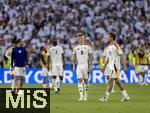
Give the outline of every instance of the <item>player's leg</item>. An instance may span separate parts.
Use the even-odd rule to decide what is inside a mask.
[[[84,96],[83,100],[86,101],[88,98],[88,87],[89,89],[88,79],[84,79]]]
[[[59,76],[58,87],[58,89],[59,93],[61,88],[60,87],[62,83],[63,79],[63,76]]]
[[[78,89],[80,96],[79,101],[82,101],[83,99],[83,87],[82,78],[83,78],[82,74],[82,70],[77,66],[76,72],[78,81]]]
[[[107,78],[107,80],[108,82],[110,77],[108,76],[111,75],[112,71],[113,70],[111,70],[107,67],[105,70],[104,74]],[[115,91],[114,90],[115,84],[115,80],[113,83],[113,87],[111,92],[114,93]],[[108,90],[108,86],[107,84],[107,88]],[[106,89],[106,91],[107,91],[107,90]]]
[[[18,94],[20,95],[24,94],[23,93],[21,89],[23,85],[24,77],[21,75],[19,75],[18,78]]]
[[[110,92],[115,93],[114,86],[115,88],[115,80],[113,83],[112,91]],[[107,81],[109,81],[109,76],[107,74],[106,78],[107,76]],[[108,90],[108,85],[107,88]],[[107,91],[107,90],[106,89],[106,91]]]
[[[139,65],[138,67],[139,75],[138,73],[139,77],[139,84],[142,85],[143,85],[144,77],[144,69],[142,65]]]
[[[14,70],[9,69],[11,70],[11,88],[14,93],[15,83],[15,79],[14,74]]]
[[[52,77],[52,82],[54,89],[55,93],[58,93],[57,82],[57,67],[56,66],[52,66],[52,73],[53,79]]]
[[[148,66],[145,65],[144,68],[144,80],[143,84],[145,85],[149,85],[147,84],[148,72]]]
[[[115,93],[115,89],[114,91],[115,85],[115,81],[113,81],[113,84],[112,91],[110,92]]]
[[[111,91],[112,91],[113,86],[114,78],[109,78],[108,90],[107,88],[106,93],[106,100],[107,100],[109,96]]]
[[[79,101],[82,101],[83,99],[83,89],[82,78],[79,78],[78,81],[78,89],[80,96]]]
[[[23,86],[24,78],[22,75],[20,78],[20,88],[24,87]]]
[[[15,85],[16,89],[15,88],[15,93],[18,94],[20,87],[20,83],[19,78],[20,80],[20,74],[21,76],[20,71],[21,71],[19,67],[15,67],[14,70],[15,81]]]
[[[125,89],[121,83],[120,82],[119,78],[115,78],[115,81],[117,85],[122,93],[123,97],[124,96],[122,100],[120,101],[128,101],[129,99],[129,97]]]
[[[53,76],[53,77],[52,81],[55,93],[58,93],[57,82],[57,76]]]
[[[88,90],[89,86],[88,81],[89,77],[88,68],[84,68],[86,69],[83,69],[83,73],[84,77],[83,75],[84,79],[84,96],[83,100],[86,101],[88,98]]]
[[[109,78],[108,87],[106,90],[106,92],[105,96],[99,99],[99,101],[103,102],[107,102],[109,96],[111,92],[112,91],[114,78]]]
[[[46,78],[48,74],[48,72],[46,68],[42,68],[43,83],[42,86],[43,86],[43,90],[45,90],[46,86]]]
[[[62,83],[63,79],[63,67],[61,66],[58,67],[58,72],[59,78],[57,86],[59,93],[60,91],[60,87]]]
[[[15,87],[15,93],[17,94],[19,91],[19,77],[17,76],[15,76],[15,85],[16,89]]]
[[[46,86],[46,76],[43,76],[43,90],[45,90]]]
[[[25,69],[24,67],[22,68],[21,69],[20,82],[20,88],[22,88],[23,87],[25,72],[26,74]]]
[[[49,82],[49,88],[52,89],[53,87],[52,82],[53,76],[52,78],[52,73],[49,69],[48,75],[50,76],[48,76]]]

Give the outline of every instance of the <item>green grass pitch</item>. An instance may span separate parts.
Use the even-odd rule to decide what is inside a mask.
[[[108,102],[106,103],[102,103],[98,101],[99,98],[105,95],[106,85],[102,85],[100,84],[98,85],[90,85],[89,88],[89,100],[85,102],[78,102],[79,95],[78,92],[77,85],[63,85],[62,87],[62,91],[61,93],[57,95],[53,92],[51,92],[50,103],[50,113],[150,113],[150,85],[148,86],[130,85],[125,85],[125,87],[130,97],[130,101],[125,102],[121,102],[120,100],[122,97],[122,95],[117,86],[116,85],[115,90],[116,92],[111,94]]]
[[[99,98],[105,95],[106,85],[99,84],[95,85],[90,85],[89,88],[89,100],[85,102],[78,102],[78,99],[79,97],[77,85],[72,85],[68,84],[70,85],[62,85],[62,89],[61,93],[57,95],[52,91],[51,90],[50,99],[50,113],[150,113],[150,85],[147,86],[133,85],[126,84],[125,87],[130,97],[130,101],[125,102],[121,102],[120,100],[122,97],[122,95],[117,86],[115,86],[115,93],[111,93],[110,96],[110,97],[107,103],[102,103],[98,101]],[[24,85],[24,87],[29,88],[42,88],[42,85]],[[7,88],[10,86],[6,85],[0,85],[0,88]]]

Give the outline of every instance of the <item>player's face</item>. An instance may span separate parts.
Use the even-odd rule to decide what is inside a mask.
[[[17,44],[20,46],[23,46],[23,41],[21,41]]]
[[[113,41],[113,38],[109,35],[108,34],[108,39],[109,43]]]
[[[84,36],[82,35],[80,36],[78,36],[78,40],[79,44],[83,44],[84,42]]]

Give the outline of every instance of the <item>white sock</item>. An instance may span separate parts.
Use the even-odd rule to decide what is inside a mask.
[[[51,82],[50,84],[49,82],[49,87],[52,88],[53,87]]]
[[[110,94],[110,92],[106,91],[106,100],[107,100]]]
[[[54,91],[58,91],[57,86],[57,80],[55,79],[52,80],[53,82]]]
[[[82,82],[80,83],[79,81],[78,86],[78,88],[80,96],[80,98],[83,98],[83,86]]]
[[[49,87],[52,88],[53,87],[52,84],[52,76],[49,76]]]
[[[49,76],[49,83],[53,83],[52,82],[53,77],[51,76]]]
[[[13,78],[11,81],[11,86],[12,90],[14,90],[15,82],[15,80]]]
[[[84,97],[87,98],[88,94],[88,89],[89,85],[88,84],[84,84]]]
[[[43,84],[43,88],[46,88],[46,84]]]
[[[123,89],[122,93],[125,98],[128,98],[128,95],[125,89],[124,91]]]
[[[60,87],[61,81],[59,80],[58,79],[57,86],[59,89]]]
[[[144,84],[148,83],[147,82],[147,79],[148,75],[149,74],[145,73],[144,78]]]
[[[143,80],[143,78],[141,74],[139,74],[139,84],[142,84]]]

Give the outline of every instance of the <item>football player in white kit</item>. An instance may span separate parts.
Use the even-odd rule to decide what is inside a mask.
[[[63,79],[63,73],[64,57],[64,52],[62,47],[57,44],[57,39],[53,39],[52,42],[52,46],[48,49],[47,53],[49,57],[48,58],[48,66],[49,68],[51,64],[51,69],[52,75],[53,77],[52,82],[54,89],[55,93],[58,93],[60,90],[60,84],[62,83]],[[57,76],[59,79],[58,83],[57,81]]]
[[[88,97],[88,86],[89,72],[91,71],[92,65],[92,49],[90,45],[86,45],[84,39],[85,41],[84,35],[81,33],[77,35],[78,41],[78,45],[73,48],[73,67],[75,71],[75,65],[77,62],[76,75],[77,73],[78,84],[78,88],[80,96],[79,101],[86,101]],[[84,80],[84,85],[83,83]]]
[[[111,70],[109,68],[107,64],[105,71],[104,70],[104,74],[107,78],[107,81],[109,81],[109,74]],[[108,56],[108,47],[106,47],[103,52],[103,61],[105,62]],[[111,92],[114,93],[115,93],[114,89],[115,85],[115,80],[113,83],[113,87]],[[108,86],[107,87],[108,89]]]
[[[109,78],[109,86],[107,90],[106,91],[106,95],[100,99],[99,100],[103,102],[107,102],[107,100],[109,96],[113,86],[113,82],[115,81],[121,91],[123,95],[123,97],[121,101],[128,101],[129,99],[129,97],[124,87],[123,86],[120,82],[119,76],[120,66],[120,57],[123,64],[123,67],[126,72],[127,69],[125,59],[122,51],[118,44],[117,45],[115,41],[116,37],[114,33],[109,33],[108,37],[109,37],[108,55],[107,59],[104,64],[103,70],[103,72],[108,64],[108,68],[110,69]]]

